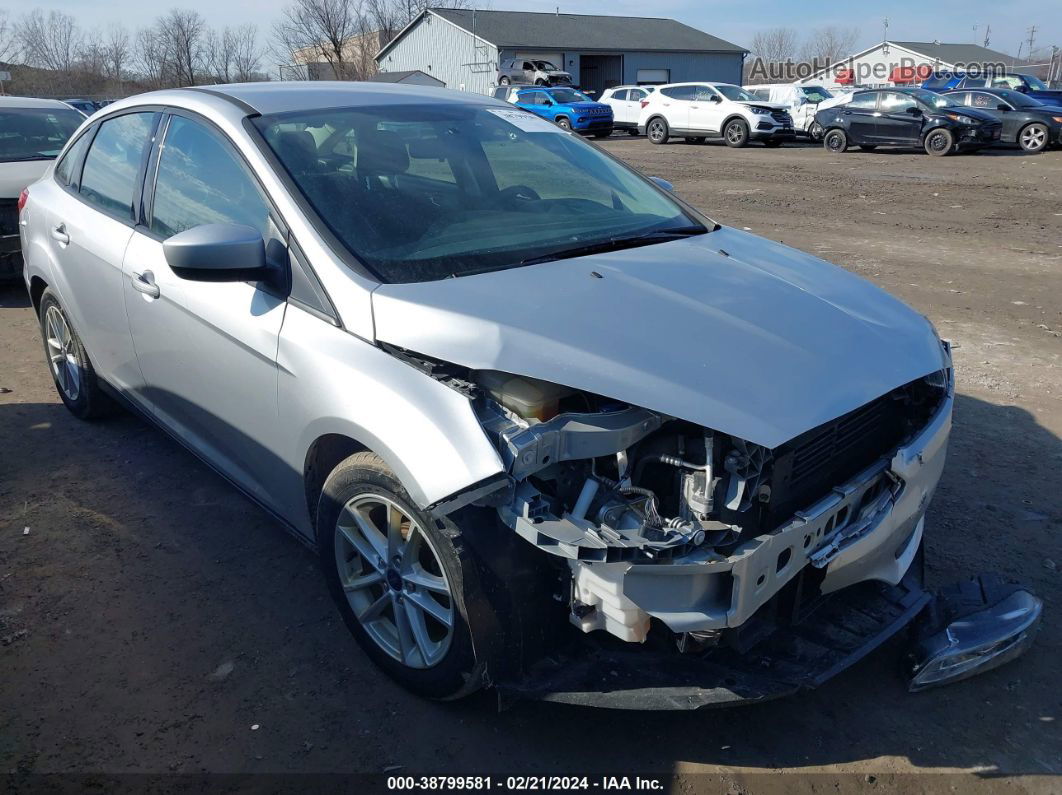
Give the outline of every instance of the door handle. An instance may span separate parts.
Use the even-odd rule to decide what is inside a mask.
[[[149,269],[141,273],[133,273],[132,285],[135,290],[144,294],[152,298],[158,298],[160,295],[160,287],[155,283],[153,274]]]
[[[50,234],[53,239],[63,245],[69,244],[70,238],[66,231],[65,224],[61,223],[51,230]]]

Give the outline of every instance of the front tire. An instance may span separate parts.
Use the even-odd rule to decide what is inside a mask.
[[[561,116],[554,119],[557,126],[564,130],[569,131],[572,129],[570,120],[566,116]]]
[[[925,138],[924,145],[925,150],[929,155],[936,156],[945,156],[953,152],[955,148],[954,136],[949,130],[943,129],[931,130]]]
[[[1038,153],[1042,151],[1047,147],[1049,140],[1048,128],[1043,124],[1037,123],[1033,123],[1026,126],[1020,130],[1017,137],[1019,145],[1024,152],[1032,154]]]
[[[849,145],[847,134],[842,130],[838,129],[834,129],[826,132],[823,139],[824,148],[831,153],[843,153],[847,150]]]
[[[361,452],[343,461],[327,478],[318,505],[316,529],[320,556],[330,590],[351,633],[373,662],[404,687],[423,696],[436,699],[454,699],[469,694],[482,686],[483,672],[475,657],[465,604],[469,576],[475,582],[475,562],[455,524],[445,519],[437,521],[419,509],[385,463],[373,453]]]
[[[505,76],[501,77],[499,81],[499,85],[501,85],[505,86],[510,85],[510,78],[508,77],[503,77]]]
[[[647,136],[651,143],[659,145],[665,144],[670,136],[668,122],[659,116],[650,120],[647,126]]]
[[[103,391],[84,346],[61,305],[56,294],[47,288],[42,295],[39,312],[39,319],[46,356],[59,397],[70,412],[83,421],[97,419],[112,413],[115,408],[113,400]]]
[[[741,119],[735,119],[726,124],[723,132],[725,141],[728,146],[736,148],[740,148],[745,146],[749,139],[749,128],[747,123]]]

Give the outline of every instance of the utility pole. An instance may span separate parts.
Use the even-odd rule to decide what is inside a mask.
[[[989,47],[991,29],[990,25],[986,25],[984,42],[983,45],[985,48]]]
[[[1027,59],[1033,59],[1035,35],[1037,31],[1036,25],[1034,24],[1029,28],[1028,49]]]

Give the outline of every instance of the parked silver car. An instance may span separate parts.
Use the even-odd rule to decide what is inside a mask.
[[[315,548],[344,619],[369,656],[397,680],[428,697],[454,697],[491,684],[519,694],[642,707],[651,691],[668,707],[760,699],[825,679],[907,624],[929,599],[918,584],[925,512],[944,464],[952,407],[951,355],[924,317],[855,275],[788,247],[718,225],[581,138],[502,102],[465,93],[371,84],[287,82],[162,91],[115,102],[78,133],[51,172],[31,187],[21,219],[28,285],[59,397],[81,419],[100,417],[116,399],[155,421]],[[801,620],[813,622],[820,645],[795,657],[774,649]],[[764,668],[767,652],[790,667]]]
[[[573,81],[570,73],[560,69],[548,60],[518,58],[502,61],[499,67],[498,78],[499,85],[520,84],[528,84],[548,86],[559,85],[571,85]]]

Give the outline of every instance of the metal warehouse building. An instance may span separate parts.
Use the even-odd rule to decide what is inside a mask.
[[[450,88],[488,94],[496,83],[499,63],[507,59],[525,57],[548,60],[569,73],[584,90],[598,92],[619,84],[652,84],[698,80],[740,83],[746,49],[670,19],[429,8],[418,16],[377,54],[376,60],[382,72],[420,70],[444,82]]]

